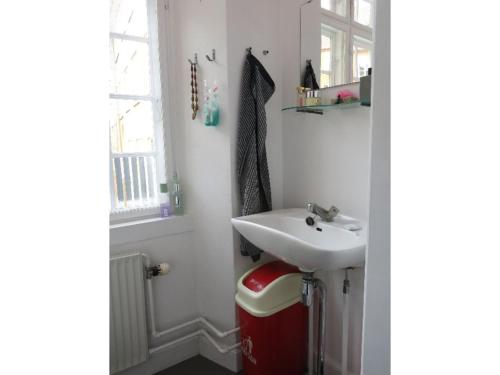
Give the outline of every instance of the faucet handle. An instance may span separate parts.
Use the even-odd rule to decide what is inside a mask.
[[[314,208],[316,205],[316,203],[307,203],[306,206],[306,210],[309,212],[313,213],[314,209]]]
[[[340,211],[338,208],[332,205],[329,210],[328,212],[331,217],[333,217],[337,216]]]

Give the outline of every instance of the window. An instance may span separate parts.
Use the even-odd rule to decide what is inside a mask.
[[[372,21],[373,17],[372,0],[321,0],[322,15],[321,34],[321,67],[320,84],[321,88],[358,81],[363,76],[367,75],[372,62]]]
[[[133,216],[152,213],[159,204],[159,184],[166,181],[165,155],[163,137],[163,127],[157,32],[156,0],[110,0],[110,65],[109,96],[110,176],[111,214],[117,217],[124,213]]]

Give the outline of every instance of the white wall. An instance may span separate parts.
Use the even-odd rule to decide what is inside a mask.
[[[390,369],[390,103],[390,0],[376,0],[375,32],[375,48],[373,78],[373,102],[372,123],[371,168],[370,213],[366,269],[366,288],[365,303],[362,370],[362,375],[390,375]]]
[[[370,121],[370,109],[362,107],[348,109],[325,111],[325,115],[304,114],[288,111],[283,113],[283,157],[284,174],[283,179],[285,207],[304,207],[306,203],[312,201],[326,207],[334,204],[345,214],[367,221],[368,217]],[[281,0],[282,11],[280,20],[282,53],[282,90],[283,106],[296,105],[296,88],[299,83],[299,53],[300,43],[299,20],[299,6],[303,0]],[[342,289],[343,272],[319,273],[320,277],[326,282],[328,290],[327,334],[326,343],[326,374],[340,374],[341,346]],[[351,282],[351,309],[349,355],[349,370],[351,374],[360,374],[364,277],[364,269],[350,270]]]
[[[184,188],[187,212],[193,215],[195,231],[195,241],[197,261],[197,272],[203,282],[198,284],[198,308],[217,324],[224,328],[229,328],[234,321],[234,313],[217,307],[226,305],[231,300],[232,282],[232,233],[229,221],[231,217],[230,154],[230,144],[227,111],[227,72],[225,14],[225,0],[207,2],[191,1],[173,1],[175,20],[176,75],[177,104],[176,110],[180,116],[176,129],[177,140],[184,139],[182,150],[177,150],[178,159],[181,163],[179,170]],[[203,79],[207,79],[211,83],[216,79],[220,89],[221,122],[218,127],[204,127],[201,117]],[[196,119],[191,120],[190,66],[186,59],[193,58],[194,53],[198,53],[199,64],[198,69],[199,104],[200,110]],[[203,56],[216,48],[216,63],[209,63]]]
[[[192,214],[194,223],[194,244],[196,255],[196,273],[198,280],[196,288],[197,311],[223,330],[231,329],[236,325],[234,301],[235,285],[233,239],[233,233],[230,221],[232,216],[231,157],[231,125],[228,113],[227,45],[226,28],[226,0],[205,1],[184,0],[171,2],[174,18],[175,74],[175,109],[177,117],[174,129],[178,169],[185,194],[186,208],[187,212]],[[220,124],[216,127],[205,127],[201,119],[201,112],[203,101],[203,82],[205,78],[211,85],[215,79],[219,85],[220,113]],[[198,81],[200,110],[196,119],[192,121],[191,114],[190,67],[187,58],[193,59],[194,53],[198,53]],[[205,355],[218,362],[232,368],[236,363],[236,356],[218,356],[214,351]],[[212,48],[216,49],[216,62],[208,62],[204,55],[211,53]]]
[[[327,284],[327,307],[326,330],[325,365],[325,375],[340,375],[341,371],[341,363],[342,353],[341,342],[343,302],[343,296],[342,289],[344,277],[344,271],[336,272],[319,272],[315,275],[321,279]],[[360,375],[360,370],[361,360],[363,307],[364,291],[364,269],[349,270],[349,276],[351,288],[349,297],[350,301],[349,337],[348,354],[348,370],[350,375]]]
[[[283,130],[284,174],[284,204],[288,207],[305,207],[306,202],[315,202],[327,208],[334,205],[340,209],[343,214],[350,215],[363,220],[367,220],[368,214],[369,146],[369,108],[360,106],[355,108],[325,111],[323,116],[286,111],[283,116],[285,126]]]

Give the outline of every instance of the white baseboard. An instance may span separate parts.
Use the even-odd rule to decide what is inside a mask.
[[[197,337],[187,340],[175,346],[160,352],[151,355],[149,360],[138,365],[125,370],[115,375],[151,375],[170,367],[199,354],[198,338]]]

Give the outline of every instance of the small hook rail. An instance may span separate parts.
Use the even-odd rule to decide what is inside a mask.
[[[212,54],[211,58],[207,53],[205,56],[207,60],[211,62],[215,61],[216,57],[216,53],[215,49],[212,49]]]
[[[198,65],[198,60],[197,53],[195,53],[194,56],[194,62],[190,59],[188,59],[189,63],[192,65]]]
[[[246,50],[248,54],[252,54],[252,47],[248,47],[247,49],[246,47]],[[266,49],[267,50],[263,50],[262,52],[264,56],[268,55],[270,51]]]

